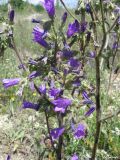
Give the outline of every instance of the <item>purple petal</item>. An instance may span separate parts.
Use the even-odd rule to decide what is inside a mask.
[[[55,7],[54,2],[55,4],[54,0],[44,0],[44,2],[42,1],[40,1],[43,6],[47,12],[50,18],[53,18],[55,14]]]
[[[52,104],[56,107],[54,108],[55,112],[58,112],[65,113],[66,110],[68,106],[69,106],[73,103],[72,102],[70,99],[64,98],[59,98],[57,99],[52,101]]]
[[[86,128],[83,124],[79,124],[77,127],[76,129],[75,127],[74,133],[74,137],[77,139],[81,139],[85,137],[86,135]]]
[[[15,13],[14,10],[11,10],[9,14],[9,18],[10,22],[13,22],[14,21],[14,17]]]
[[[50,47],[49,46],[47,42],[46,43],[45,39],[47,36],[47,32],[46,32],[42,29],[37,26],[33,29],[33,36],[34,36],[33,40],[38,43],[42,46],[46,48]]]
[[[86,6],[86,11],[87,13],[91,13],[91,8],[89,3],[87,3]]]
[[[19,84],[19,83],[21,79],[22,78],[16,78],[12,79],[5,79],[1,82],[3,82],[4,89],[5,87],[6,89],[12,86]]]
[[[80,25],[78,21],[76,20],[73,22],[75,23],[69,24],[67,32],[67,38],[69,38],[75,34],[75,33],[79,32]]]
[[[40,85],[39,89],[41,94],[46,94],[46,86],[47,85],[43,84],[41,85]]]
[[[85,114],[85,116],[90,116],[95,110],[95,106],[92,106]]]
[[[37,111],[39,110],[40,106],[39,104],[34,104],[30,102],[26,101],[24,101],[22,107],[24,109],[33,109]]]
[[[74,58],[70,58],[69,62],[67,63],[73,68],[78,68],[81,64],[79,60],[78,62],[78,60]]]
[[[63,127],[59,128],[56,128],[52,130],[51,130],[50,134],[53,140],[55,140],[59,138],[63,133],[65,130],[65,128]]]
[[[29,75],[29,79],[32,79],[37,77],[41,75],[39,72],[35,71],[34,71]]]
[[[10,155],[8,155],[6,160],[10,160],[11,159]]]
[[[61,91],[61,89],[55,88],[51,88],[49,91],[49,95],[51,98],[55,98],[58,97]]]
[[[95,51],[92,51],[88,54],[90,54],[90,58],[95,58],[96,54]]]
[[[71,158],[71,160],[79,160],[79,158],[75,153]]]

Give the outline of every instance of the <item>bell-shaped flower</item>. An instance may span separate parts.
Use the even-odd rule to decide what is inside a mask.
[[[75,23],[69,24],[67,32],[67,38],[68,38],[72,37],[75,33],[79,32],[80,26],[79,22],[76,20],[73,22]]]
[[[32,109],[38,111],[40,107],[40,105],[39,104],[35,104],[28,101],[24,101],[22,105],[22,108],[25,109]]]
[[[70,99],[64,98],[60,98],[53,100],[52,103],[55,107],[54,110],[56,112],[65,113],[66,110],[68,106],[69,106],[73,103],[72,102]]]
[[[3,82],[2,80],[4,88],[6,88],[6,89],[12,86],[19,84],[19,83],[21,79],[19,78],[16,78],[12,79],[3,79]]]
[[[63,127],[59,128],[56,128],[52,130],[51,130],[50,134],[53,140],[55,140],[59,138],[63,133],[65,130],[65,128]]]

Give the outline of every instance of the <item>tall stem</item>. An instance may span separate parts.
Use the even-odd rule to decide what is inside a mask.
[[[92,152],[92,158],[90,159],[95,160],[97,148],[99,139],[100,131],[101,124],[100,120],[101,116],[101,112],[100,97],[100,61],[99,57],[100,56],[96,57],[95,61],[96,65],[96,131],[94,144]]]

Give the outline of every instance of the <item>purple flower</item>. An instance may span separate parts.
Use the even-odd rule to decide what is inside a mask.
[[[90,116],[95,110],[95,106],[92,106],[85,114],[85,116]]]
[[[43,84],[41,85],[40,85],[39,89],[41,94],[46,94],[46,86],[47,85]]]
[[[41,3],[47,12],[50,18],[53,18],[55,14],[55,9],[54,2],[55,4],[54,0],[44,0],[44,3],[43,0],[42,1],[40,0]]]
[[[69,62],[67,63],[73,68],[78,68],[80,65],[81,64],[79,60],[78,62],[78,60],[74,58],[70,58]]]
[[[62,23],[63,25],[66,21],[67,17],[67,12],[64,12],[63,16],[62,17]]]
[[[51,88],[49,91],[49,95],[51,98],[55,98],[58,97],[61,92],[61,89],[55,88]]]
[[[35,71],[34,71],[29,75],[29,79],[32,79],[37,77],[41,75],[39,72]]]
[[[83,90],[82,95],[84,99],[89,99],[88,95],[86,91],[84,91]]]
[[[85,99],[83,102],[84,105],[93,104],[93,102],[89,99]]]
[[[96,54],[95,51],[91,51],[89,52],[90,58],[95,58]]]
[[[33,29],[33,36],[34,36],[33,40],[38,43],[42,46],[46,48],[50,47],[49,46],[47,42],[46,43],[45,39],[47,36],[47,32],[46,32],[37,26]]]
[[[81,33],[85,32],[85,31],[87,27],[87,22],[82,22],[80,25],[80,32],[83,32]]]
[[[83,90],[82,95],[84,99],[83,104],[93,104],[93,101],[89,99],[88,95],[86,91],[84,91]]]
[[[33,18],[32,21],[32,23],[40,23],[42,21],[38,20],[37,20]]]
[[[85,137],[86,135],[86,128],[83,124],[79,124],[74,130],[74,137],[77,139],[81,139]]]
[[[10,160],[11,159],[10,155],[8,155],[6,160]]]
[[[116,5],[114,12],[117,14],[120,14],[120,7]]]
[[[4,86],[5,89],[6,87],[6,89],[12,86],[19,84],[19,83],[21,79],[19,78],[16,78],[12,79],[5,79],[2,81]]]
[[[69,38],[75,34],[75,33],[79,32],[80,25],[78,21],[76,20],[73,22],[75,23],[69,24],[67,32],[67,38]]]
[[[51,130],[50,134],[53,140],[55,140],[59,138],[63,133],[65,129],[66,128],[62,127],[60,128],[56,128],[52,130]]]
[[[75,153],[71,158],[71,160],[79,160],[79,158]]]
[[[117,23],[120,25],[120,18],[119,16]]]
[[[118,48],[118,42],[115,41],[113,44],[112,49],[114,50]]]
[[[30,57],[28,64],[35,65],[37,65],[37,62],[31,58]]]
[[[87,13],[91,13],[91,7],[89,3],[87,3],[86,6],[86,11]]]
[[[11,10],[9,13],[9,18],[10,22],[13,22],[14,21],[14,17],[15,13],[14,10]]]
[[[30,102],[26,101],[24,101],[22,105],[22,108],[25,109],[33,109],[37,111],[39,110],[40,106],[39,104],[34,104]]]
[[[25,68],[24,64],[21,64],[17,67],[20,69],[25,69]]]
[[[63,51],[63,57],[68,59],[72,57],[74,53],[73,52],[73,51],[65,49]]]
[[[64,98],[59,98],[57,99],[52,101],[52,104],[56,107],[54,108],[55,112],[58,112],[65,113],[66,110],[68,106],[70,106],[72,102],[70,99]]]

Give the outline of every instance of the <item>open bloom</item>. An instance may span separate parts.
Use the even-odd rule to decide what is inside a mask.
[[[49,90],[49,94],[50,98],[54,98],[58,97],[61,92],[61,89],[56,88],[52,88]]]
[[[75,128],[74,129],[74,137],[77,139],[81,139],[85,137],[86,135],[86,126],[85,128],[84,124],[80,123],[82,124],[80,124]]]
[[[3,85],[5,89],[6,87],[6,89],[12,86],[19,84],[19,83],[21,79],[19,78],[16,78],[12,79],[4,79],[3,81]]]
[[[52,130],[51,130],[50,134],[53,140],[55,140],[59,138],[63,133],[65,129],[66,128],[62,127],[60,128],[56,128]]]
[[[9,18],[10,22],[13,22],[14,21],[14,17],[15,13],[14,10],[11,10],[9,13]]]
[[[55,4],[54,0],[43,0],[45,1],[41,0],[40,1],[44,8],[47,12],[50,18],[53,18],[55,14],[55,7],[54,2]]]
[[[52,104],[56,107],[54,108],[55,112],[58,112],[65,113],[66,110],[68,106],[70,106],[72,102],[70,99],[64,98],[59,98],[57,99],[52,101]]]
[[[39,104],[35,104],[27,101],[24,101],[22,105],[22,108],[25,109],[33,109],[37,111],[39,110],[40,106]]]
[[[38,43],[42,46],[46,48],[48,48],[49,45],[48,44],[45,39],[47,36],[47,32],[37,26],[35,28],[34,26],[33,32],[32,32],[34,37],[33,40]]]
[[[69,62],[67,63],[73,68],[77,68],[81,65],[80,61],[74,58],[70,58]]]
[[[79,32],[80,25],[78,21],[76,20],[73,22],[75,23],[69,24],[67,32],[67,38],[69,38],[75,34],[75,33]]]
[[[71,160],[79,160],[78,156],[75,154],[71,157]]]

